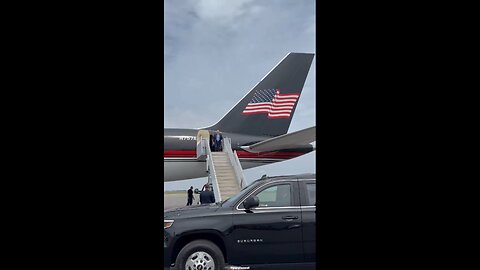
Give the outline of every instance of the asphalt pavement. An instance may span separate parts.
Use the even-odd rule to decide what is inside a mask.
[[[185,190],[185,194],[170,194],[164,193],[164,210],[180,207],[186,206],[187,200],[187,193]],[[193,204],[197,204],[199,201],[199,195],[194,193],[194,197]]]

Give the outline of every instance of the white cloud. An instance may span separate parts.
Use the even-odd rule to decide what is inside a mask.
[[[252,2],[252,0],[231,0],[227,1],[209,0],[200,0],[195,2],[196,11],[200,18],[212,23],[223,25],[236,22],[236,21],[241,20],[244,15],[248,12],[249,8],[248,4]]]

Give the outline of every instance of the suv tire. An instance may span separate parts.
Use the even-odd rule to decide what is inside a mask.
[[[224,270],[225,266],[224,258],[221,250],[215,244],[210,241],[206,240],[196,240],[189,243],[183,247],[176,258],[174,270]]]

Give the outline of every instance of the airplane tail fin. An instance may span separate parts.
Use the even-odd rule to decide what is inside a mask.
[[[287,133],[290,124],[303,88],[310,67],[313,60],[314,54],[310,53],[290,53],[275,67],[242,99],[216,124],[204,129],[217,130],[224,132],[263,136],[278,136]]]

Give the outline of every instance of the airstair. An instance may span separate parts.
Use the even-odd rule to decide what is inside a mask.
[[[212,161],[214,167],[215,177],[218,184],[221,196],[221,200],[232,196],[240,191],[238,180],[236,178],[234,170],[232,165],[226,152],[212,152],[211,155]]]
[[[239,160],[236,151],[232,151],[231,140],[227,137],[223,138],[222,143],[223,150],[220,152],[211,152],[209,142],[209,140],[204,137],[203,138],[199,138],[197,146],[197,160],[206,160],[206,169],[208,173],[208,181],[212,186],[216,202],[224,200],[239,192],[246,184],[243,174],[243,171]]]

